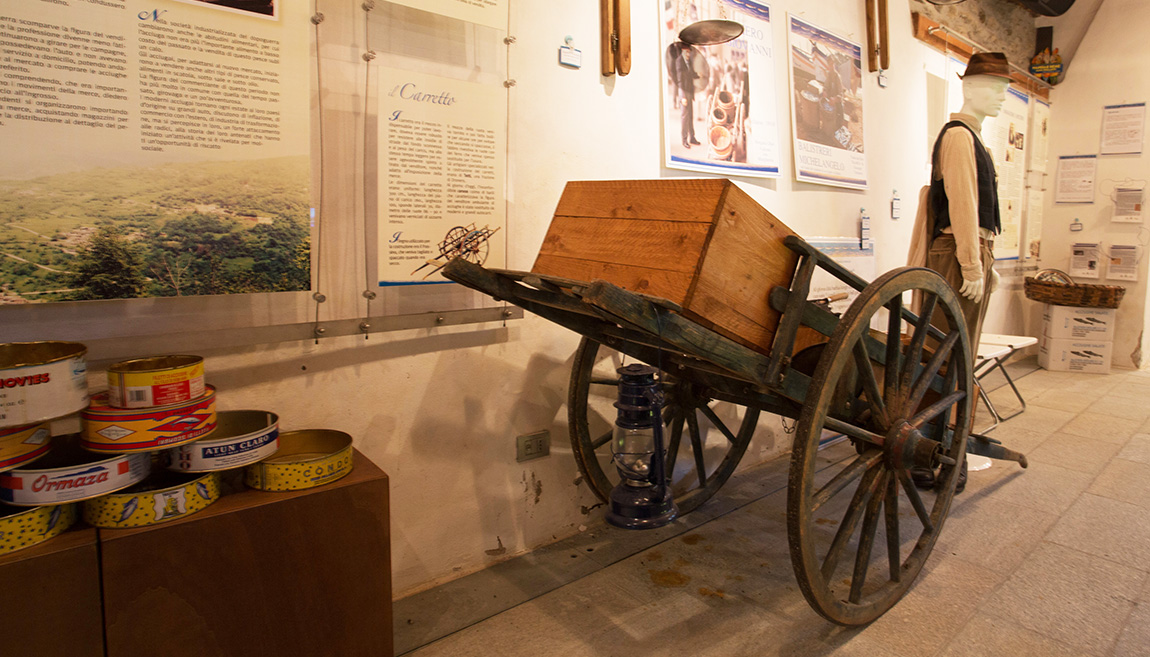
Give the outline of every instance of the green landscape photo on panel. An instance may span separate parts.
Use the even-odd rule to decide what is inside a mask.
[[[0,180],[0,304],[310,290],[310,159],[306,156],[227,162],[202,162],[92,169],[19,180]]]

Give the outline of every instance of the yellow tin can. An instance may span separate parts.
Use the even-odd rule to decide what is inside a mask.
[[[304,430],[281,433],[279,437],[279,450],[274,456],[245,468],[245,483],[254,488],[267,491],[288,491],[312,488],[336,481],[351,472],[353,465],[352,437],[348,433],[332,430]]]
[[[75,523],[79,515],[75,504],[68,504],[49,506],[42,506],[29,509],[0,504],[0,555],[37,545],[60,534]]]
[[[50,421],[34,424],[0,429],[0,472],[10,470],[32,462],[48,453],[50,448]]]
[[[220,497],[220,478],[218,473],[190,475],[161,470],[156,472],[141,483],[126,490],[83,502],[83,519],[91,525],[102,528],[123,528],[148,526],[187,517],[208,507]]]
[[[178,446],[209,435],[217,426],[216,395],[214,387],[208,385],[200,398],[175,405],[146,409],[119,409],[108,406],[106,394],[93,396],[91,406],[80,415],[83,421],[82,446],[91,451],[110,453],[121,453],[149,451]]]
[[[191,401],[201,397],[205,391],[203,357],[191,355],[169,355],[120,361],[107,370],[108,390],[108,403],[112,408],[135,409],[175,405]]]

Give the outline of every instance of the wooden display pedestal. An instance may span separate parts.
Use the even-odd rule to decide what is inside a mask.
[[[99,593],[101,577],[103,590],[104,651],[46,650],[37,644],[12,645],[6,632],[4,653],[36,655],[66,654],[132,657],[137,655],[279,657],[286,655],[388,656],[393,650],[388,476],[357,451],[352,473],[337,482],[311,490],[283,493],[246,490],[225,496],[210,507],[186,519],[139,529],[98,530],[99,561],[94,537],[84,545],[79,535],[92,536],[96,531],[69,532],[45,545],[67,547],[5,565],[11,558],[0,560],[0,579],[42,594],[51,601],[37,605],[70,610],[73,616],[100,618]],[[10,624],[10,611],[22,609],[25,598],[8,587],[1,628]],[[56,626],[45,617],[31,639],[65,639],[70,631],[52,631]],[[64,582],[63,559],[77,560],[77,571]],[[36,566],[26,574],[12,567],[31,562]],[[79,597],[76,582],[95,590]],[[28,615],[38,616],[43,610],[28,609]]]
[[[101,607],[97,531],[91,528],[67,531],[37,546],[0,556],[0,586],[5,600],[0,606],[0,654],[37,656],[102,657],[104,653]]]

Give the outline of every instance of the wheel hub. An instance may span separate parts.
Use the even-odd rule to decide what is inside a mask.
[[[940,442],[924,437],[920,431],[904,419],[900,419],[895,421],[886,436],[884,447],[885,456],[889,467],[896,469],[908,469],[913,467],[932,468],[938,466],[942,446]]]

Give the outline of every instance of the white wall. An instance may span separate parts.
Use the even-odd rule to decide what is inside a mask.
[[[531,316],[508,326],[489,325],[329,339],[204,352],[210,382],[218,386],[221,409],[263,408],[279,412],[285,429],[325,427],[347,431],[356,437],[356,446],[391,476],[394,586],[397,597],[573,533],[599,518],[580,511],[596,502],[586,488],[572,484],[578,473],[566,441],[566,387],[577,336]],[[512,0],[511,33],[519,40],[510,49],[508,68],[517,85],[510,93],[509,176],[509,267],[530,268],[564,183],[572,179],[644,178],[685,175],[661,168],[658,2],[633,2],[633,69],[628,77],[604,79],[598,75],[598,3],[593,0]],[[870,190],[857,192],[794,182],[790,149],[786,12],[792,10],[806,20],[860,42],[864,40],[863,3],[780,0],[772,3],[783,170],[778,180],[739,183],[794,230],[806,236],[855,235],[860,206],[870,210],[879,272],[904,264],[918,189],[928,179],[924,48],[912,38],[908,0],[889,2],[893,63],[887,88],[878,88],[875,74],[865,74],[865,124]],[[756,463],[790,448],[776,418],[767,418],[744,462]],[[514,436],[550,428],[554,443],[550,457],[516,464]],[[579,71],[561,68],[555,53],[568,34],[584,52],[585,64]],[[334,194],[338,212],[328,211],[329,221],[358,223],[353,199]],[[903,198],[903,219],[891,222],[887,208],[894,188]],[[350,114],[361,103],[334,93],[329,100]],[[333,23],[357,2],[324,9]],[[354,158],[350,143],[332,143],[340,157]],[[345,189],[349,181],[328,176],[329,192]],[[330,267],[354,267],[354,263],[331,261]],[[328,235],[356,234],[346,226]],[[355,251],[336,244],[334,253]]]
[[[1052,99],[1050,156],[1053,163],[1058,156],[1099,153],[1102,107],[1106,105],[1150,101],[1150,78],[1145,73],[1144,64],[1150,57],[1150,41],[1146,37],[1146,28],[1150,23],[1150,4],[1140,0],[1104,0],[1075,55],[1072,75],[1054,89]],[[1150,178],[1150,162],[1145,155],[1099,156],[1095,200],[1093,204],[1060,205],[1053,202],[1053,177],[1048,178],[1040,266],[1068,270],[1070,244],[1077,242],[1102,242],[1104,247],[1114,243],[1147,245],[1146,230],[1139,225],[1110,223],[1114,205],[1109,196],[1115,185],[1128,178],[1146,183]],[[1127,291],[1119,311],[1112,366],[1127,368],[1139,368],[1143,346],[1147,289],[1147,259],[1144,252],[1139,265],[1139,282],[1124,282]],[[1072,233],[1067,227],[1077,217],[1084,225],[1084,231]],[[1085,282],[1113,284],[1117,281],[1102,280]]]

